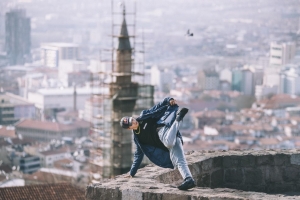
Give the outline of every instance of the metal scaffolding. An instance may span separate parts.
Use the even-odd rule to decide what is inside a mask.
[[[111,5],[112,20],[111,49],[100,51],[100,63],[105,64],[104,68],[91,75],[91,84],[93,88],[91,98],[91,117],[92,121],[91,126],[91,131],[94,139],[97,143],[97,151],[101,156],[101,161],[97,171],[101,174],[103,178],[109,178],[129,171],[132,163],[132,133],[128,130],[122,129],[119,122],[123,116],[129,116],[138,115],[144,109],[146,109],[153,105],[153,100],[154,86],[142,83],[134,82],[132,79],[133,76],[143,76],[144,62],[135,62],[134,58],[138,53],[144,55],[144,46],[142,41],[142,50],[136,52],[136,43],[135,30],[136,6],[134,6],[134,13],[126,13],[124,4],[122,13],[114,12],[114,1],[112,0]],[[129,14],[134,16],[132,27],[133,35],[129,35],[127,30],[126,17]],[[123,17],[122,25],[114,23],[114,17],[121,14]],[[120,27],[120,34],[115,34],[115,27]],[[135,71],[136,68],[143,70]],[[104,58],[110,57],[109,60]],[[118,40],[117,44],[115,40]]]

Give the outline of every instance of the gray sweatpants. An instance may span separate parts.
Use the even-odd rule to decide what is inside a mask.
[[[176,169],[177,167],[180,173],[183,178],[184,179],[188,177],[192,177],[191,173],[187,165],[187,164],[184,153],[182,144],[180,138],[177,137],[177,133],[182,122],[183,121],[179,121],[179,122],[175,120],[171,127],[164,127],[159,130],[158,135],[163,144],[169,149],[170,153],[170,157],[173,164]]]

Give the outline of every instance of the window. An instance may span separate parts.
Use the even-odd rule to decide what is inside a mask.
[[[281,48],[279,47],[274,47],[271,49],[276,50],[281,50]]]
[[[281,56],[272,56],[272,58],[282,59],[281,58]]]

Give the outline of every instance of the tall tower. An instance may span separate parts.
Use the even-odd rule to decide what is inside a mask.
[[[5,50],[7,54],[9,64],[12,65],[24,64],[26,60],[28,60],[30,56],[31,41],[30,34],[31,30],[30,25],[30,18],[26,17],[26,14],[25,10],[21,10],[18,9],[14,10],[9,11],[11,12],[6,13],[5,20]]]
[[[135,57],[143,57],[144,50],[136,49],[135,34],[135,22],[127,26],[126,19],[125,5],[123,5],[122,13],[114,12],[113,0],[111,0],[112,4],[112,48],[107,50],[100,51],[100,63],[108,66],[95,71],[91,76],[92,93],[91,100],[92,107],[91,114],[91,136],[96,147],[92,150],[92,155],[91,164],[95,166],[95,170],[105,178],[109,178],[129,171],[132,163],[133,153],[134,149],[132,143],[133,140],[131,131],[121,128],[120,123],[120,119],[125,116],[135,116],[139,115],[141,111],[154,105],[153,97],[154,91],[154,86],[140,82],[133,81],[136,75],[144,76],[144,71],[138,71],[144,69],[144,62],[132,59]],[[122,15],[121,25],[114,23],[114,15]],[[120,27],[117,34],[114,34],[114,27]],[[131,26],[132,35],[130,36],[128,32],[128,26]],[[131,13],[127,13],[135,16],[135,11]],[[148,164],[146,159],[143,164]],[[139,52],[142,55],[136,56]]]
[[[113,175],[116,175],[128,172],[131,166],[132,144],[131,146],[132,135],[130,131],[121,128],[119,121],[123,116],[132,116],[136,102],[138,94],[138,84],[131,81],[133,72],[132,69],[133,60],[132,62],[132,50],[129,38],[125,16],[125,5],[123,8],[123,21],[121,27],[120,35],[118,35],[118,47],[116,50],[116,58],[115,67],[113,64],[112,74],[115,78],[115,82],[111,82],[109,88],[109,92],[112,99],[112,115],[114,119],[112,125],[111,134],[112,144],[111,153],[112,171]]]

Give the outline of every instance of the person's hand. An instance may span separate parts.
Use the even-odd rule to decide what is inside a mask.
[[[131,178],[133,177],[129,174],[127,174],[123,177],[127,178]]]
[[[170,104],[171,106],[176,105],[176,100],[175,99],[171,99],[170,102]]]

